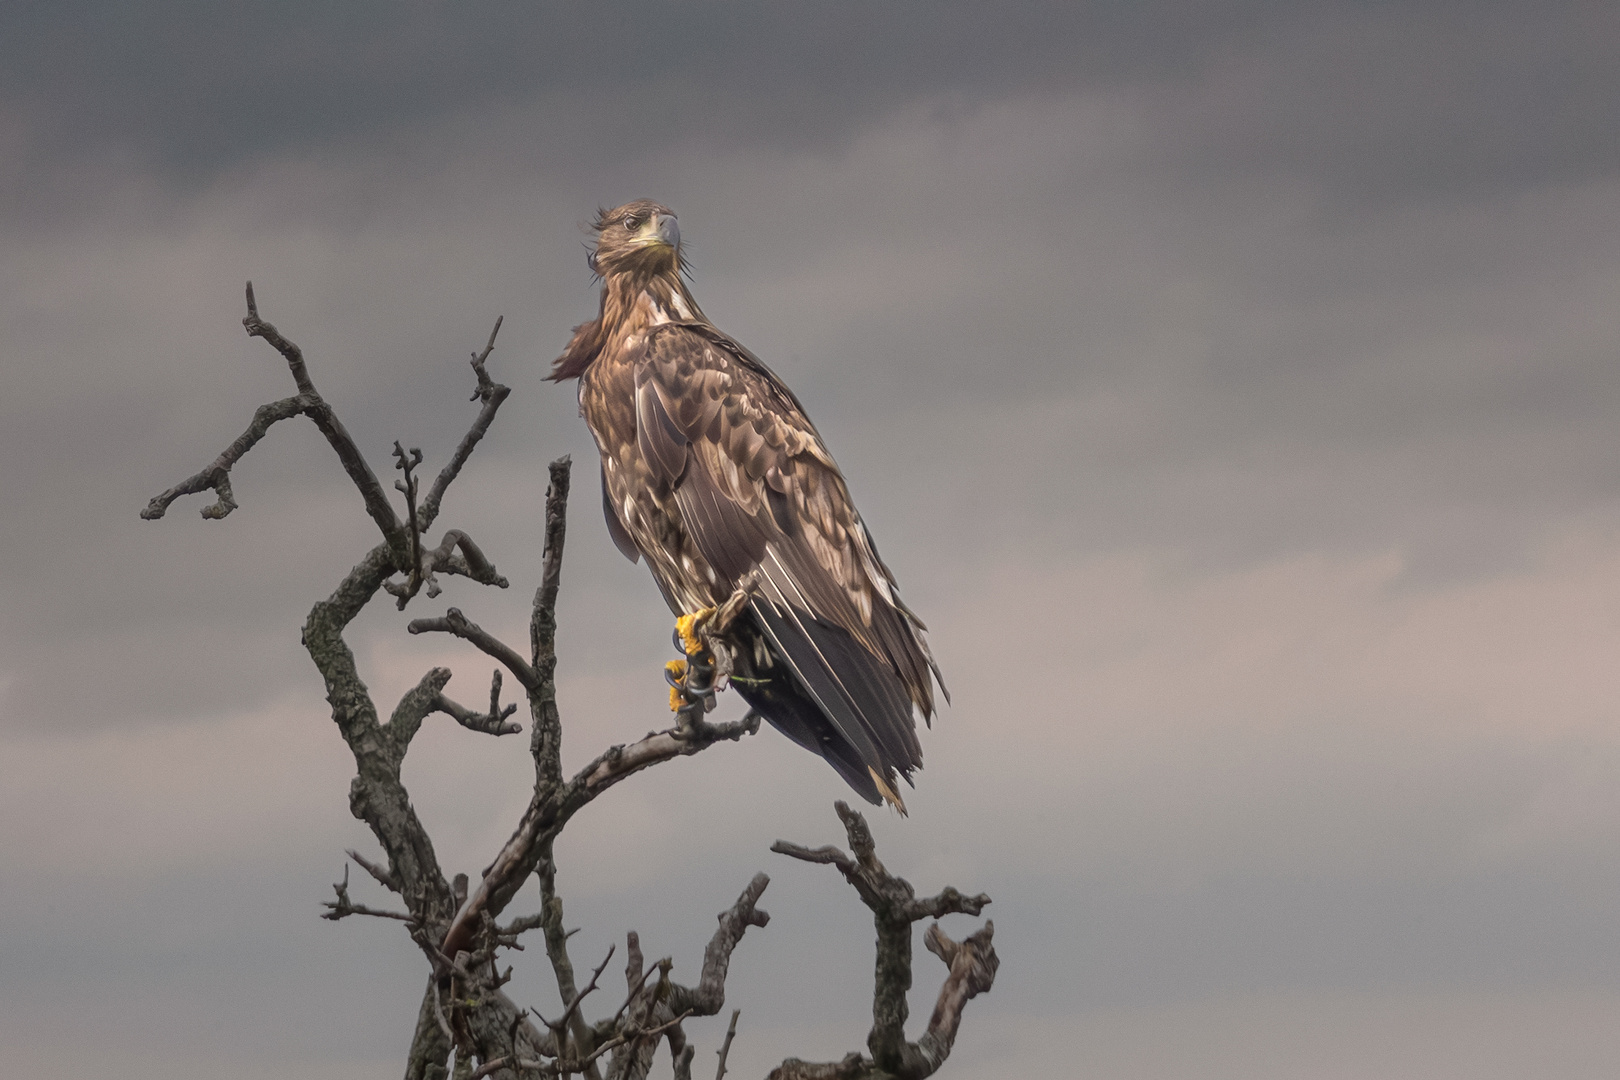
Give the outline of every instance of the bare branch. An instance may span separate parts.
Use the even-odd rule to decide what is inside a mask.
[[[544,1076],[563,1076],[590,1071],[599,1057],[632,1039],[653,1038],[671,1030],[687,1018],[684,1014],[652,1028],[642,1029],[633,1027],[582,1057],[574,1058],[559,1056],[551,1062],[520,1058],[509,1055],[494,1059],[469,1074],[469,1080],[476,1080],[507,1068],[538,1072]]]
[[[545,511],[546,521],[542,576],[532,604],[530,627],[531,660],[537,681],[531,692],[531,753],[535,761],[537,797],[543,789],[556,788],[562,781],[561,751],[561,722],[555,699],[555,669],[556,605],[560,587],[562,559],[566,537],[567,501],[571,485],[571,458],[565,456],[550,463]]]
[[[425,583],[430,597],[438,595],[438,588],[433,579],[433,572],[440,571],[466,577],[483,584],[504,588],[509,586],[508,580],[500,574],[478,546],[467,534],[459,530],[448,530],[437,547],[423,553],[423,572],[426,577]],[[460,558],[454,552],[460,548]]]
[[[690,1011],[695,1015],[707,1016],[716,1014],[724,1005],[724,989],[732,953],[749,926],[766,927],[770,918],[769,914],[755,906],[771,880],[765,873],[757,873],[733,906],[719,915],[719,926],[705,951],[700,981],[696,987],[672,986],[669,1001],[671,1012]]]
[[[405,495],[407,507],[406,527],[409,535],[410,565],[405,581],[398,584],[386,582],[384,588],[397,598],[397,607],[402,611],[414,596],[425,587],[428,597],[437,597],[442,591],[436,576],[437,571],[464,576],[483,584],[506,588],[510,584],[496,569],[473,540],[462,530],[449,530],[436,548],[423,549],[422,534],[426,527],[416,502],[419,482],[413,471],[422,459],[422,451],[414,448],[407,452],[397,440],[394,445],[396,466],[406,474],[404,480],[395,482],[395,487]]]
[[[353,849],[349,849],[345,852],[353,861],[367,871],[374,879],[387,888],[396,893],[400,891],[399,884],[391,869],[383,867],[368,860]]]
[[[443,688],[452,677],[451,670],[441,667],[435,667],[427,672],[418,683],[400,699],[384,732],[387,737],[387,747],[395,761],[402,759],[425,717],[436,709]]]
[[[323,906],[329,908],[329,912],[320,917],[332,921],[337,921],[350,915],[362,915],[393,919],[410,923],[418,921],[409,914],[372,909],[366,906],[353,904],[348,894],[348,867],[345,863],[343,880],[333,885],[336,895],[336,900],[323,902]]]
[[[482,353],[474,354],[471,362],[477,381],[477,388],[470,400],[482,400],[482,405],[479,414],[434,482],[420,509],[421,528],[426,531],[437,517],[442,500],[449,486],[455,479],[475,448],[487,432],[500,406],[510,393],[510,389],[491,380],[484,366],[493,349],[495,340],[504,318],[498,317]]]
[[[377,525],[395,558],[395,566],[408,565],[408,539],[380,483],[354,441],[331,408],[318,394],[308,374],[300,348],[282,336],[273,325],[259,318],[251,282],[246,287],[248,314],[242,322],[249,336],[264,338],[286,358],[301,396],[311,399],[302,411],[314,422],[336,452],[343,467],[361,493],[368,513]]]
[[[815,849],[810,849],[788,841],[778,840],[772,844],[770,850],[775,853],[783,854],[811,863],[836,865],[847,874],[855,871],[855,864],[842,850],[834,846],[828,845]]]
[[[244,327],[249,335],[263,338],[280,352],[287,361],[295,382],[301,394],[318,396],[308,374],[300,348],[281,336],[274,326],[260,319],[252,282],[248,281],[245,287],[245,297],[248,314],[243,320]]]
[[[453,914],[449,885],[438,865],[431,842],[398,775],[405,741],[383,731],[374,704],[356,669],[354,657],[343,638],[343,631],[395,569],[390,550],[380,544],[355,566],[329,598],[314,605],[304,626],[303,641],[325,682],[334,720],[356,759],[357,773],[350,795],[351,812],[369,825],[382,847],[407,908],[425,928]],[[426,689],[420,684],[412,694]],[[414,703],[406,712],[415,713]]]
[[[563,1014],[556,1022],[549,1024],[555,1034],[560,1049],[566,1051],[566,1038],[569,1025],[577,1016],[579,1006],[585,997],[596,990],[598,981],[614,953],[615,947],[611,945],[601,964],[593,972],[592,978],[585,988],[574,994]],[[580,1052],[588,1052],[582,1047]]]
[[[935,1072],[951,1051],[966,1001],[991,989],[1000,962],[992,946],[993,921],[987,920],[983,927],[960,943],[953,942],[935,922],[924,933],[924,946],[947,964],[949,974],[940,992],[926,1032],[916,1045],[927,1072],[913,1070],[907,1077],[925,1077]]]
[[[413,635],[428,632],[445,632],[466,640],[507,667],[522,686],[532,691],[536,685],[536,676],[532,667],[510,647],[466,618],[459,609],[452,607],[440,618],[417,619],[408,624],[407,631]]]
[[[726,1073],[727,1058],[736,1032],[738,1020],[740,1016],[740,1009],[735,1009],[732,1014],[724,1040],[721,1047],[717,1052],[719,1060],[716,1075],[716,1080],[723,1080]]]
[[[627,963],[625,972],[627,987],[632,996],[645,982],[644,958],[637,931],[627,931]]]
[[[624,1029],[621,1034],[597,1047],[588,1055],[577,1062],[561,1062],[562,1067],[571,1071],[581,1071],[580,1067],[593,1063],[606,1053],[632,1040],[648,1039],[653,1041],[658,1036],[676,1028],[693,1014],[685,1012],[671,1018],[656,1026],[644,1029],[631,1025]]]
[[[554,972],[560,1000],[566,1001],[578,998],[574,970],[567,949],[568,932],[563,928],[563,904],[556,891],[555,877],[556,869],[551,842],[543,845],[536,876],[539,880],[542,894],[542,906],[540,917],[548,957]],[[573,1015],[571,1030],[576,1045],[587,1053],[592,1047],[592,1030],[576,1010]],[[590,1080],[597,1080],[597,1073],[593,1065],[586,1073]]]
[[[464,727],[474,731],[498,736],[517,733],[522,730],[519,724],[505,722],[517,709],[516,703],[501,707],[499,700],[501,685],[501,675],[498,669],[493,673],[489,710],[484,713],[473,712],[441,694],[434,696],[433,709],[451,715]]]
[[[948,913],[978,914],[991,900],[983,894],[967,898],[950,886],[936,896],[918,901],[910,882],[889,873],[878,859],[872,834],[863,816],[841,801],[834,806],[845,827],[853,858],[832,845],[814,849],[779,840],[771,850],[805,861],[836,866],[872,912],[877,934],[872,1026],[868,1039],[869,1058],[853,1053],[837,1063],[809,1063],[790,1058],[770,1074],[770,1080],[917,1080],[933,1075],[951,1051],[964,1001],[991,988],[998,962],[990,943],[993,931],[990,924],[960,945],[946,938],[936,923],[925,936],[925,943],[951,966],[927,1033],[917,1044],[906,1041],[907,993],[911,986],[912,922]]]
[[[965,897],[952,887],[947,887],[934,897],[914,901],[907,907],[907,917],[912,921],[928,918],[938,918],[946,914],[967,914],[973,916],[979,915],[984,907],[991,903],[990,897],[983,893],[970,897]]]
[[[541,784],[513,835],[488,868],[468,904],[462,907],[445,939],[444,952],[465,947],[481,911],[499,912],[516,892],[516,886],[538,865],[541,844],[561,830],[571,817],[603,791],[636,772],[664,761],[697,753],[720,741],[735,740],[758,731],[759,717],[752,713],[739,721],[718,725],[705,724],[688,734],[675,729],[652,733],[633,745],[613,747],[584,767],[561,789]],[[431,620],[417,620],[412,627]]]
[[[548,1075],[556,1075],[548,1064],[537,1060],[531,1060],[511,1055],[506,1055],[487,1062],[469,1074],[469,1080],[479,1080],[500,1070],[512,1067],[525,1071],[541,1071]]]
[[[765,927],[771,917],[756,905],[770,881],[763,872],[755,876],[733,905],[718,916],[719,925],[707,948],[697,987],[686,987],[668,979],[672,964],[668,958],[644,971],[639,939],[633,931],[627,937],[629,960],[625,975],[630,994],[613,1019],[595,1025],[598,1038],[654,1021],[675,1019],[660,1026],[673,1031],[681,1017],[714,1015],[724,1006],[724,988],[732,953],[750,926]],[[641,1035],[617,1041],[631,1043],[625,1058],[616,1055],[608,1076],[643,1076],[657,1043],[645,1041],[654,1032],[645,1030]],[[679,1061],[683,1051],[684,1039],[671,1036],[671,1054]],[[655,971],[660,978],[652,988],[645,984]],[[621,1019],[628,1010],[631,1019],[621,1025]]]
[[[627,933],[627,947],[628,957],[626,969],[627,995],[612,1018],[597,1025],[598,1030],[616,1030],[623,1016],[637,1000],[647,981],[654,972],[665,975],[670,962],[667,958],[649,968],[644,968],[644,959],[639,946],[639,938],[634,930]]]
[[[396,590],[391,586],[384,586],[398,597],[398,607],[401,611],[421,586],[426,571],[423,567],[421,544],[422,525],[418,517],[416,499],[419,483],[413,471],[423,460],[422,450],[414,447],[408,454],[397,439],[392,450],[396,459],[395,467],[404,473],[404,481],[395,481],[395,488],[406,497],[407,511],[406,526],[409,538],[409,569],[405,585]]]
[[[229,480],[230,470],[268,431],[277,422],[302,414],[319,399],[310,396],[298,395],[261,406],[256,410],[248,428],[221,453],[209,466],[152,499],[141,513],[143,520],[161,519],[170,505],[180,496],[211,489],[217,494],[217,501],[200,511],[204,519],[221,520],[237,507]]]
[[[751,711],[740,720],[713,725],[702,722],[685,730],[674,728],[651,733],[631,745],[612,747],[578,772],[570,785],[593,796],[634,773],[666,760],[697,753],[720,741],[736,741],[759,730],[760,716]]]

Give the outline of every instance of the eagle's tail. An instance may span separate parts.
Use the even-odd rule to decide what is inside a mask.
[[[767,655],[763,664],[747,644],[739,652],[735,688],[764,718],[794,741],[824,757],[855,791],[873,805],[886,800],[903,814],[907,811],[893,784],[896,774],[910,782],[910,773],[922,764],[909,698],[893,671],[841,629],[794,610],[781,611],[762,599],[752,602],[742,638],[762,637]]]

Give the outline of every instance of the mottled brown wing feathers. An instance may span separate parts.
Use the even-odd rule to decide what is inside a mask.
[[[689,439],[671,419],[650,379],[644,379],[638,371],[636,394],[638,447],[642,456],[654,469],[655,476],[665,485],[672,488],[678,484],[687,467]]]
[[[861,647],[902,683],[904,695],[928,717],[932,712],[931,661],[908,612],[896,605],[892,579],[876,555],[837,469],[796,399],[759,360],[706,324],[682,323],[660,325],[650,334],[636,372],[638,437],[641,453],[675,492],[689,536],[714,569],[733,583],[757,567],[765,581],[769,598],[812,617],[800,630],[822,652]],[[827,656],[827,664],[867,683],[860,695],[886,702],[908,716],[909,704],[888,700],[900,692],[850,657]],[[908,721],[902,730],[870,732],[899,761],[921,759]],[[809,624],[818,620],[839,629],[850,641],[830,643]]]
[[[720,489],[706,470],[695,467],[689,469],[686,478],[675,494],[688,532],[709,565],[732,587],[758,565],[766,555],[769,537],[764,524]]]

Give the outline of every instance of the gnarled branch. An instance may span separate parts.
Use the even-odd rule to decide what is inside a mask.
[[[991,901],[987,894],[966,897],[950,886],[935,896],[918,900],[909,882],[889,873],[877,857],[873,837],[864,817],[840,800],[834,806],[845,827],[852,856],[831,845],[813,849],[779,839],[771,850],[808,862],[837,866],[872,912],[878,936],[874,979],[873,1024],[867,1040],[870,1058],[854,1052],[838,1062],[809,1063],[789,1058],[770,1074],[770,1080],[918,1080],[933,1075],[951,1051],[965,1001],[991,988],[999,962],[990,943],[994,926],[990,923],[960,944],[950,940],[935,922],[925,934],[925,946],[945,960],[950,969],[925,1035],[917,1042],[908,1042],[904,1034],[908,1011],[906,995],[911,986],[911,923],[951,913],[979,914]]]
[[[531,666],[509,646],[471,621],[457,608],[451,607],[443,617],[416,619],[408,624],[407,631],[412,634],[432,632],[444,632],[466,640],[507,667],[522,686],[532,691],[537,684],[536,676]]]
[[[286,359],[301,396],[311,399],[303,411],[329,441],[350,479],[360,492],[367,511],[380,530],[397,566],[406,565],[408,538],[381,485],[364,456],[330,406],[320,397],[308,373],[300,348],[281,335],[274,326],[260,319],[252,285],[249,281],[246,286],[247,315],[242,321],[248,335],[265,339]]]
[[[202,510],[201,517],[218,521],[238,507],[229,480],[231,468],[265,436],[275,423],[304,413],[319,399],[315,396],[302,394],[263,405],[257,409],[246,431],[235,440],[207,467],[152,499],[141,513],[142,519],[153,520],[162,518],[171,504],[181,496],[212,489],[217,497],[216,501]]]

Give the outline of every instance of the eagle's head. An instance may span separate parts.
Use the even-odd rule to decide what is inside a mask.
[[[592,226],[597,235],[596,245],[589,258],[592,269],[605,280],[627,274],[636,278],[649,278],[679,273],[684,269],[677,218],[669,209],[651,200],[640,199],[611,210],[600,210]]]
[[[639,199],[610,210],[601,209],[591,227],[597,240],[588,258],[592,271],[603,280],[601,313],[597,319],[576,327],[566,350],[554,363],[548,378],[558,381],[581,376],[644,296],[655,294],[685,319],[702,319],[702,314],[680,277],[686,270],[676,216],[667,208],[648,199]]]

